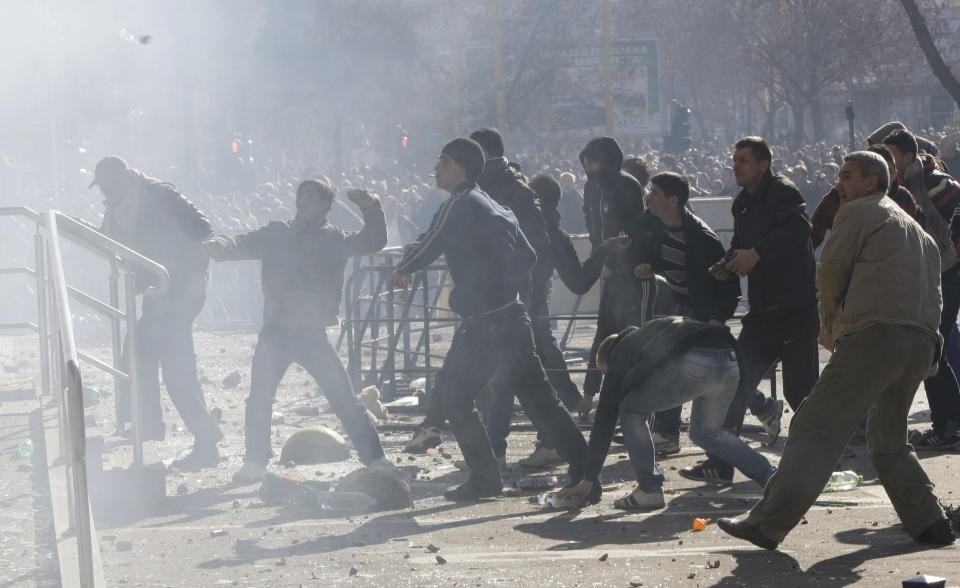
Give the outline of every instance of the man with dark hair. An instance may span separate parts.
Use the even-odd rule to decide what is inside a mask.
[[[923,229],[884,195],[888,188],[887,165],[879,155],[862,151],[846,155],[837,184],[842,204],[835,218],[834,231],[824,247],[817,276],[821,328],[818,342],[833,354],[818,381],[793,419],[778,470],[764,486],[763,497],[744,519],[720,518],[717,525],[727,533],[766,549],[776,549],[821,493],[854,430],[866,415],[868,455],[906,531],[916,542],[937,545],[951,544],[956,540],[931,484],[906,438],[907,418],[917,387],[939,356],[942,340],[938,332],[940,309],[939,281],[940,269],[937,247]]]
[[[603,339],[631,325],[641,326],[652,317],[656,291],[655,279],[637,279],[632,270],[640,261],[640,219],[644,209],[643,198],[643,186],[632,176],[622,171],[623,153],[617,141],[610,137],[600,137],[590,140],[579,157],[588,177],[584,192],[584,211],[591,242],[594,248],[600,247],[607,238],[623,234],[632,238],[631,246],[624,251],[607,256],[602,276],[604,280],[599,307],[597,327],[588,363],[588,371],[584,384],[584,398],[579,409],[581,415],[587,414],[592,407],[593,397],[599,390],[602,376],[595,363],[596,350]]]
[[[164,266],[170,277],[168,290],[160,296],[144,296],[136,330],[137,368],[141,416],[140,429],[142,439],[163,440],[165,435],[160,399],[160,382],[158,371],[162,371],[164,384],[173,403],[195,441],[190,453],[172,464],[182,470],[216,465],[220,459],[216,443],[224,436],[208,411],[198,379],[192,331],[192,324],[205,302],[208,260],[201,247],[201,242],[212,234],[210,223],[200,210],[171,185],[129,167],[121,157],[107,156],[97,164],[91,187],[97,185],[104,196],[104,216],[100,232]],[[129,389],[121,389],[120,421],[130,418]],[[137,288],[150,286],[138,276]]]
[[[481,148],[474,140],[459,138],[445,145],[435,166],[437,186],[451,195],[434,217],[429,229],[406,249],[394,275],[394,286],[407,287],[412,280],[411,274],[424,268],[443,254],[454,285],[450,295],[450,307],[462,317],[437,380],[436,393],[451,424],[470,473],[467,482],[443,494],[450,500],[470,500],[502,494],[502,479],[491,442],[474,406],[478,394],[490,380],[499,376],[512,383],[528,416],[568,463],[574,483],[582,479],[587,446],[585,440],[548,381],[534,347],[530,318],[518,294],[537,258],[513,214],[476,187],[485,162]],[[601,494],[598,490],[589,498],[595,502]]]
[[[883,139],[883,143],[891,152],[895,161],[899,180],[910,190],[924,214],[924,227],[937,244],[940,253],[942,305],[940,332],[947,346],[960,309],[960,266],[956,251],[957,223],[952,222],[960,202],[960,185],[949,176],[933,169],[927,170],[921,158],[916,137],[907,129],[896,129]],[[943,354],[939,361],[936,374],[926,379],[924,385],[930,407],[932,426],[914,445],[919,450],[944,450],[960,446],[960,389],[955,373]]]
[[[235,482],[253,482],[262,479],[268,461],[273,454],[270,442],[271,415],[277,387],[291,363],[297,362],[312,376],[323,392],[357,450],[363,464],[387,468],[393,466],[386,459],[374,425],[367,411],[355,394],[350,380],[336,351],[329,341],[326,328],[336,324],[342,295],[344,271],[349,258],[356,255],[371,254],[383,248],[387,239],[384,213],[379,200],[362,189],[349,190],[348,197],[361,211],[365,224],[359,232],[347,233],[327,221],[337,191],[327,183],[312,179],[301,182],[296,195],[296,217],[291,221],[274,221],[252,232],[234,237],[216,237],[204,242],[205,250],[216,260],[260,260],[265,314],[252,360],[250,393],[246,403],[245,422],[245,453],[243,466],[234,476]]]
[[[622,170],[635,178],[639,182],[642,187],[646,187],[650,180],[650,168],[646,161],[640,158],[630,158],[625,160],[622,165]]]
[[[757,389],[757,385],[779,358],[782,368],[784,397],[795,413],[816,382],[819,370],[817,343],[818,324],[815,279],[816,266],[810,236],[810,225],[802,195],[786,177],[771,171],[772,152],[766,141],[759,137],[746,137],[736,143],[733,161],[735,177],[742,189],[733,202],[734,232],[728,253],[711,267],[711,272],[717,280],[726,280],[732,275],[748,277],[749,310],[742,320],[742,328],[738,338],[744,376],[740,382],[740,388],[727,416],[725,427],[739,431],[747,407],[761,421],[767,434],[765,445],[772,445],[779,435],[783,401],[765,397]],[[708,455],[707,462],[680,470],[681,475],[690,479],[722,484],[731,484],[733,471],[728,463]]]
[[[923,212],[910,192],[900,184],[896,178],[897,174],[896,163],[889,149],[882,145],[871,145],[868,150],[881,156],[887,162],[891,179],[888,196],[893,200],[908,214],[923,227],[924,221]],[[840,197],[838,188],[834,187],[824,195],[811,216],[812,229],[811,234],[812,244],[815,249],[821,245],[828,231],[832,229],[834,217],[840,205]]]
[[[723,246],[716,234],[700,219],[690,212],[686,206],[689,195],[689,185],[685,177],[672,172],[663,172],[650,179],[651,186],[646,198],[647,208],[644,218],[642,240],[649,245],[643,248],[641,262],[633,269],[637,278],[651,277],[655,272],[665,278],[677,308],[677,314],[690,317],[702,322],[721,325],[732,317],[740,296],[739,280],[733,277],[723,281],[714,280],[709,271],[711,264],[723,254]],[[679,452],[680,414],[681,406],[657,413],[653,438],[658,453],[666,455]]]
[[[545,268],[552,272],[556,268],[562,281],[575,294],[585,294],[599,277],[604,260],[609,253],[621,251],[630,245],[630,238],[623,236],[607,238],[602,247],[596,248],[585,264],[581,264],[570,236],[560,228],[560,215],[557,209],[558,203],[562,200],[560,184],[549,174],[538,174],[531,179],[528,185],[534,190],[540,200],[550,242],[550,248]],[[556,365],[554,371],[548,371],[548,377],[566,407],[571,410],[576,407],[581,399],[580,393],[570,377],[563,355],[549,327],[541,324],[541,332],[547,336],[538,338],[536,325],[534,329],[537,352],[547,370]],[[556,450],[538,434],[536,449],[533,454],[517,461],[523,467],[543,467],[560,461],[560,457]],[[549,322],[545,317],[533,317],[534,325],[538,321]]]
[[[636,474],[637,488],[630,494],[615,501],[613,506],[627,510],[654,510],[666,506],[662,488],[664,476],[656,462],[654,448],[648,425],[648,414],[693,401],[689,436],[699,446],[726,459],[762,487],[775,470],[765,457],[736,436],[722,428],[724,418],[737,389],[740,373],[736,341],[726,326],[675,316],[651,320],[643,328],[631,327],[605,338],[598,350],[597,364],[605,376],[592,429],[585,478],[577,486],[560,491],[561,497],[571,494],[585,497],[598,482],[596,477],[604,463],[618,419],[622,425],[625,443]]]
[[[477,180],[477,185],[497,203],[513,212],[524,235],[533,247],[538,260],[532,270],[528,287],[521,288],[520,295],[531,317],[535,344],[538,354],[547,353],[541,360],[557,393],[566,406],[575,407],[582,396],[569,378],[565,360],[551,333],[548,302],[551,289],[552,269],[549,265],[549,242],[541,210],[534,192],[526,184],[525,178],[504,158],[504,144],[500,134],[495,128],[485,127],[471,133],[471,138],[480,145],[485,158],[483,170]],[[486,424],[494,452],[498,456],[505,456],[517,383],[509,381],[492,381],[491,386],[491,402],[486,411]],[[546,465],[554,458],[559,459],[559,455],[547,455],[537,451],[527,459],[534,461],[528,465]]]

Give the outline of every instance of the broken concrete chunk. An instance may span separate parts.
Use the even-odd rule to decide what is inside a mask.
[[[343,461],[350,457],[350,452],[343,437],[334,431],[326,427],[314,427],[301,430],[295,433],[286,441],[281,452],[281,461],[302,464],[313,464]]]

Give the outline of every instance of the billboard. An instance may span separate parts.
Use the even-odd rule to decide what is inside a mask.
[[[554,129],[568,129],[605,126],[604,48],[602,43],[588,45],[572,44],[553,44],[539,49],[536,56],[538,69],[555,71],[554,98],[548,113],[548,122]],[[661,108],[659,81],[660,65],[659,44],[656,38],[611,41],[612,98],[614,115],[614,129],[617,134],[658,135],[664,132],[664,118]]]

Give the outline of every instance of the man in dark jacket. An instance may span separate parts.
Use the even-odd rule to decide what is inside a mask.
[[[513,213],[495,202],[475,185],[484,165],[483,151],[474,140],[459,138],[444,146],[435,168],[437,186],[451,195],[434,217],[428,230],[406,249],[394,276],[394,286],[405,287],[413,280],[411,274],[426,267],[439,256],[444,254],[453,283],[449,306],[464,319],[456,331],[435,386],[471,474],[466,483],[444,494],[449,500],[470,500],[502,494],[501,476],[491,443],[474,407],[477,396],[490,379],[500,376],[516,385],[516,392],[528,416],[570,465],[570,474],[576,482],[582,477],[587,444],[569,413],[565,410],[546,377],[534,347],[529,317],[517,294],[537,260]]]
[[[664,277],[677,308],[677,314],[690,317],[702,322],[721,325],[732,317],[740,296],[739,280],[732,276],[726,280],[718,281],[709,274],[709,268],[715,260],[723,255],[723,247],[718,237],[705,223],[688,210],[689,186],[686,178],[673,172],[663,172],[650,179],[651,186],[646,198],[647,209],[642,218],[643,233],[637,237],[643,242],[641,249],[642,263],[633,269],[637,278],[651,277],[655,273]],[[667,455],[680,452],[679,440],[681,412],[681,406],[657,413],[653,439],[658,452]]]
[[[599,317],[584,384],[584,399],[580,407],[580,413],[589,412],[594,396],[599,390],[602,376],[595,363],[595,355],[600,342],[607,336],[618,332],[630,325],[641,326],[652,317],[656,291],[655,280],[649,278],[641,279],[634,277],[633,269],[640,261],[639,221],[644,209],[642,187],[634,177],[622,171],[623,153],[616,140],[610,137],[601,137],[590,140],[579,156],[588,177],[584,190],[584,212],[591,242],[594,248],[601,246],[605,239],[622,233],[632,238],[632,245],[624,251],[608,256],[605,261],[604,281],[599,308]]]
[[[337,324],[345,268],[349,257],[377,252],[386,244],[385,216],[380,201],[363,190],[350,190],[347,195],[361,210],[364,220],[363,230],[347,233],[326,221],[337,193],[333,187],[318,180],[305,180],[298,188],[294,221],[272,222],[256,231],[235,237],[217,237],[206,242],[204,247],[215,260],[260,260],[264,303],[264,319],[252,361],[250,394],[247,400],[245,419],[245,455],[243,467],[233,476],[236,482],[253,482],[262,479],[266,465],[273,453],[270,444],[271,413],[277,387],[291,363],[298,362],[320,386],[351,440],[364,464],[387,467],[379,437],[366,409],[355,395],[349,378],[326,333],[326,327]]]
[[[531,273],[529,291],[525,285],[521,290],[520,295],[530,314],[536,350],[556,392],[567,407],[575,407],[581,399],[580,394],[566,373],[567,366],[551,332],[548,301],[552,286],[551,281],[552,269],[549,265],[549,242],[543,217],[535,192],[527,185],[524,177],[505,157],[502,137],[496,129],[487,127],[474,131],[470,137],[480,145],[485,158],[483,170],[477,181],[478,186],[497,203],[513,212],[524,235],[536,253],[537,262]],[[486,425],[495,455],[505,456],[517,383],[508,381],[493,381],[491,385],[490,404],[485,409]],[[528,465],[548,465],[539,461]]]
[[[757,385],[779,358],[782,366],[784,397],[794,412],[816,383],[819,373],[817,339],[819,327],[815,281],[816,268],[810,236],[811,227],[802,195],[784,175],[771,173],[772,153],[766,141],[759,137],[747,137],[735,143],[734,172],[741,191],[733,202],[734,232],[728,253],[710,269],[716,279],[725,281],[731,275],[748,276],[749,310],[742,320],[742,328],[738,338],[742,353],[741,361],[744,373],[737,396],[728,413],[725,427],[738,430],[748,406],[761,422],[767,432],[766,444],[773,444],[779,434],[783,402],[767,398],[757,391]],[[707,462],[680,470],[681,475],[690,479],[722,484],[732,483],[732,465],[709,455]]]
[[[122,158],[108,155],[96,165],[94,179],[90,186],[98,185],[104,196],[104,217],[100,232],[164,266],[170,275],[169,289],[161,296],[144,296],[136,331],[137,367],[141,420],[138,424],[143,439],[162,440],[165,435],[160,399],[159,369],[169,395],[185,425],[195,439],[192,451],[173,465],[186,469],[216,465],[219,460],[217,445],[223,434],[208,411],[198,379],[191,324],[204,306],[208,259],[201,249],[201,242],[212,234],[209,220],[173,186],[130,168]],[[121,413],[129,413],[128,395],[122,390]],[[150,285],[137,276],[139,289]]]

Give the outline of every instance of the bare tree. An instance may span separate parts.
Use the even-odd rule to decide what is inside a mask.
[[[960,106],[960,83],[944,60],[933,39],[925,18],[915,0],[901,0],[901,4],[906,12],[917,41],[925,56],[934,74],[956,103]]]

